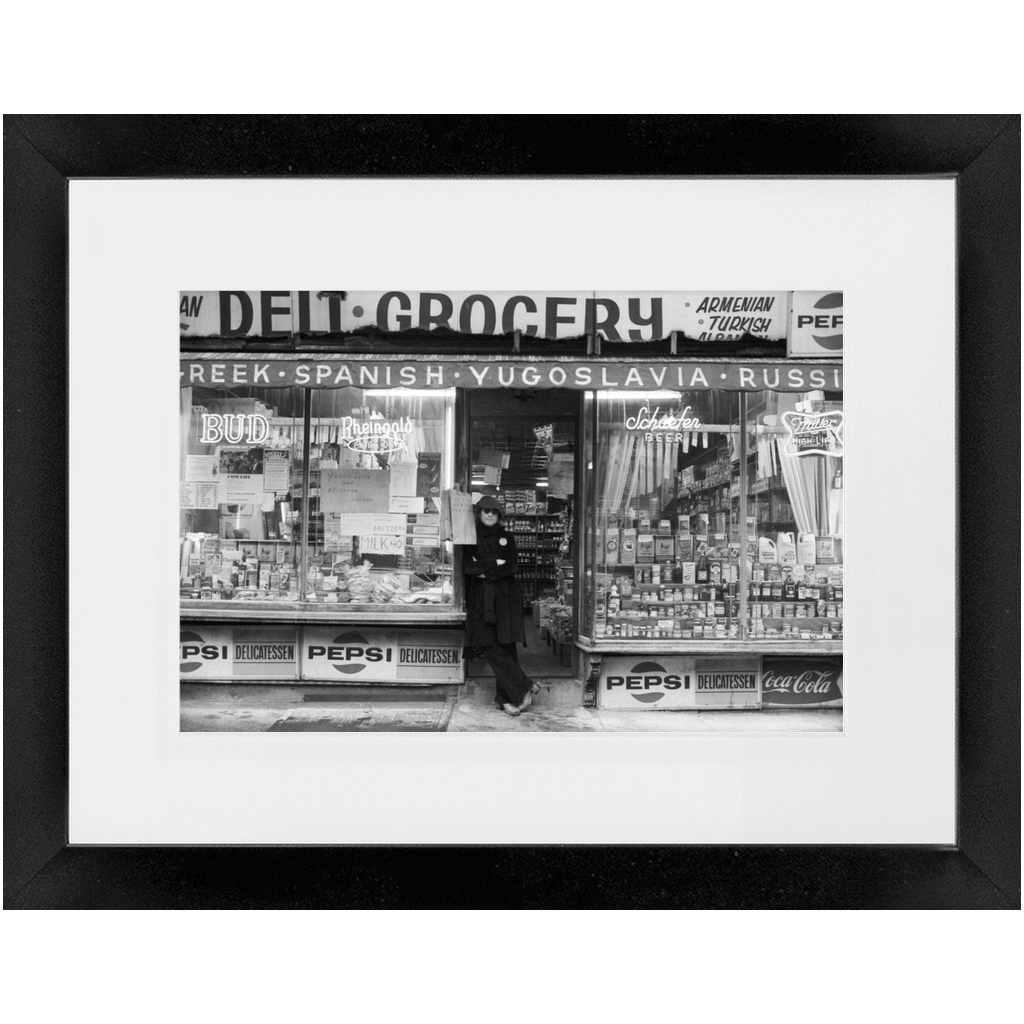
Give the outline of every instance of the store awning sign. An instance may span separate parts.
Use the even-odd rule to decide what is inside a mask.
[[[810,390],[842,391],[843,382],[841,365],[674,360],[621,362],[564,359],[476,360],[425,357],[389,360],[343,357],[305,358],[223,359],[211,353],[181,360],[180,385],[216,388],[244,386],[338,388],[343,387],[437,389],[453,388],[555,388],[639,391],[664,390],[714,390],[803,392]]]
[[[836,411],[817,413],[803,413],[789,411],[782,413],[781,419],[788,432],[782,453],[789,457],[799,457],[814,454],[839,457],[844,455],[843,428],[843,413]]]
[[[517,330],[527,337],[558,339],[594,334],[610,342],[650,341],[666,337],[675,330],[700,341],[734,340],[746,336],[778,341],[787,339],[790,301],[788,292],[717,291],[625,292],[404,291],[364,292],[333,290],[301,290],[243,291],[181,291],[178,299],[181,337],[256,339],[322,334],[346,334],[370,327],[386,332],[439,329],[483,336],[509,334]]]

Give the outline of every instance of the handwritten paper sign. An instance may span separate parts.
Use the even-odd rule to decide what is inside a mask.
[[[185,466],[185,480],[189,482],[212,481],[216,480],[218,460],[218,455],[186,455]]]
[[[384,471],[345,468],[341,469],[325,469],[321,471],[320,492],[321,510],[342,513],[387,513],[389,505],[389,492],[390,472]]]
[[[392,494],[389,498],[389,513],[415,514],[424,513],[425,499],[420,496],[412,496],[396,495]]]
[[[330,517],[337,526],[339,536],[351,536],[368,535],[372,533],[372,514],[335,513]]]
[[[476,544],[476,528],[472,500],[469,494],[455,489],[446,492],[450,514],[451,538],[453,543],[465,545]]]
[[[329,517],[332,524],[336,524],[339,534],[343,536],[399,536],[404,537],[406,533],[406,516],[402,514],[378,513],[336,513]]]
[[[405,550],[404,537],[380,535],[372,535],[370,536],[360,536],[359,541],[360,554],[403,555]]]
[[[406,532],[406,516],[399,514],[386,514],[374,514],[371,518],[371,528],[369,533],[376,536],[404,536]]]
[[[416,462],[395,462],[390,465],[389,470],[390,474],[389,491],[390,496],[411,496],[417,494],[417,488],[418,466]]]

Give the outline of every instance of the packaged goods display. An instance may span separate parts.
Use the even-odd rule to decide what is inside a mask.
[[[569,553],[571,542],[571,497],[559,500],[559,511],[551,511],[547,498],[535,489],[507,489],[498,491],[496,496],[506,510],[505,529],[516,535],[519,567],[516,575],[523,593],[525,605],[529,606],[544,592],[552,589],[556,581],[558,565]]]
[[[747,398],[747,435],[741,443],[737,395],[658,395],[629,401],[617,397],[598,407],[595,453],[599,467],[594,550],[599,555],[592,582],[593,603],[584,609],[583,632],[594,640],[839,640],[843,633],[842,458],[817,455],[783,462],[784,430],[779,424],[780,401],[811,410],[824,402],[819,393],[783,397],[763,394]],[[630,426],[656,414],[663,422],[689,420],[709,424],[709,429],[675,434],[678,443],[668,444],[652,436],[630,434]],[[741,474],[741,452],[746,450],[746,464]],[[747,490],[741,502],[741,479]]]
[[[180,489],[180,597],[182,601],[254,601],[309,605],[377,605],[431,607],[453,605],[452,548],[441,536],[441,501],[444,472],[444,422],[454,403],[453,392],[427,396],[342,389],[307,394],[298,388],[261,389],[259,395],[237,396],[226,390],[189,388],[183,405]],[[308,428],[304,425],[306,400],[311,403]]]
[[[204,534],[187,534],[181,541],[182,574],[180,581],[180,596],[183,600],[244,601],[248,600],[340,604],[451,604],[452,588],[448,579],[435,580],[412,572],[375,570],[370,562],[328,561],[320,551],[311,555],[306,577],[306,593],[300,597],[298,565],[299,550],[296,544],[266,545],[260,545],[262,553],[273,552],[272,560],[264,561],[256,556],[254,544],[243,544]]]

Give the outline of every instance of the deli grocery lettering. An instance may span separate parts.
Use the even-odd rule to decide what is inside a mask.
[[[818,307],[803,308],[817,293],[776,292],[610,291],[499,291],[477,290],[293,291],[284,290],[179,292],[179,320],[183,336],[193,338],[228,338],[244,342],[291,337],[337,336],[363,331],[427,335],[436,332],[484,337],[520,335],[533,341],[591,337],[614,343],[650,342],[679,334],[696,341],[729,340],[748,336],[770,341],[786,341],[791,327],[790,309],[799,295],[801,324],[809,317],[814,325],[821,317]],[[831,322],[840,314],[831,311],[826,318]],[[420,336],[413,344],[430,343]]]

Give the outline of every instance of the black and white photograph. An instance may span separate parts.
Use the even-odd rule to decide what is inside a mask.
[[[599,116],[17,115],[6,117],[9,564],[6,703],[6,906],[18,909],[377,909],[491,907],[534,909],[1019,909],[1019,684],[1003,664],[1015,647],[1018,536],[998,539],[1016,510],[1017,445],[1004,423],[1019,403],[1019,115],[619,115]],[[567,937],[525,924],[537,974],[622,983],[615,1015],[646,1013],[645,991],[676,988],[728,950],[734,920],[705,914],[662,929]],[[396,978],[427,951],[462,970],[480,956],[478,1015],[508,991],[535,992],[528,969],[495,978],[494,952],[511,931],[475,942],[453,931],[376,942],[351,918],[339,942],[303,933],[282,964],[307,972],[358,949]],[[828,1004],[846,972],[787,973],[799,945],[765,933],[753,971]],[[890,958],[870,942],[864,1000],[906,964],[892,935]],[[998,974],[1007,952],[956,938],[943,956],[970,951]],[[575,991],[563,984],[556,1012],[580,1012]],[[246,1003],[217,975],[229,1016]],[[700,986],[722,1010],[728,981]],[[549,948],[570,955],[553,970],[541,961]],[[660,983],[639,977],[658,953]],[[258,939],[234,945],[251,962]]]
[[[641,291],[403,290],[387,290],[182,290],[179,295],[180,397],[180,727],[183,732],[529,732],[843,732],[844,527],[843,290],[834,289]],[[215,484],[196,485],[207,463],[220,468]]]

